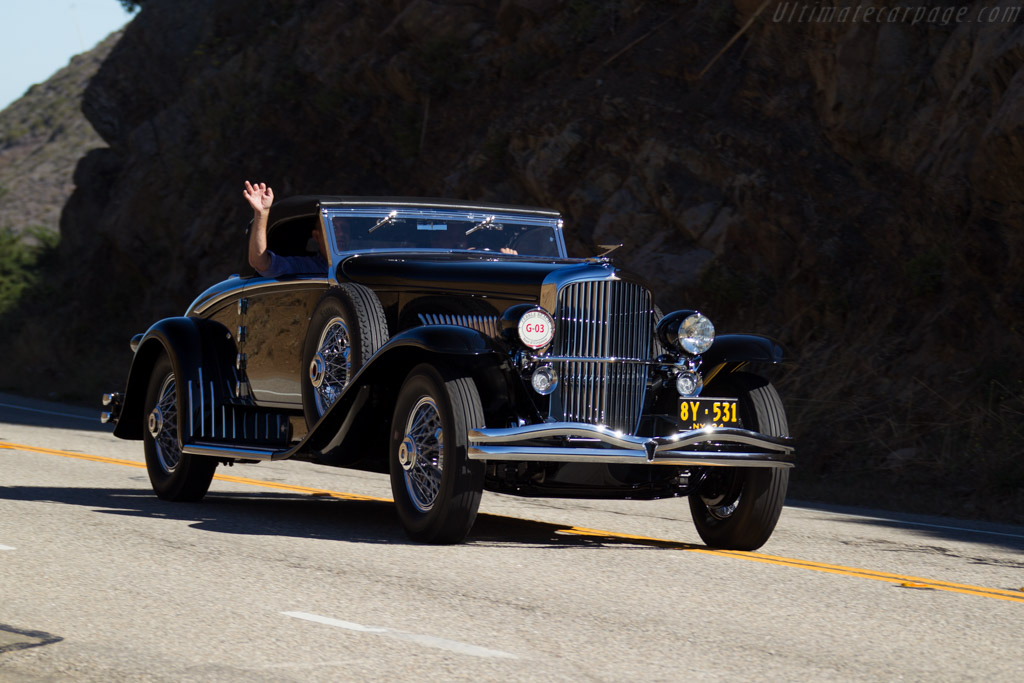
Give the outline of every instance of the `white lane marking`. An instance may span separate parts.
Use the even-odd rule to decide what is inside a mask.
[[[968,533],[981,534],[1011,538],[1024,539],[1024,534],[1017,534],[980,529],[927,523],[914,521],[856,514],[830,510],[823,510],[795,505],[794,509],[802,509],[842,517],[863,520],[882,522],[890,525],[923,527]]]
[[[9,550],[15,550],[15,548],[13,547],[8,546],[0,544],[0,551]]]
[[[384,627],[369,626],[302,612],[282,612],[286,616],[341,628],[352,631],[382,635],[456,653],[479,657],[500,658],[518,658],[513,654],[437,637],[401,631]]]
[[[89,417],[54,411],[33,408],[5,403],[0,403],[0,407],[9,408],[26,411],[64,417],[89,421],[94,422],[99,422],[99,417]]]

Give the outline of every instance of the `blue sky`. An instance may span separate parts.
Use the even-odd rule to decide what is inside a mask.
[[[68,64],[72,56],[92,48],[110,33],[126,24],[132,17],[124,11],[118,0],[0,0],[0,109],[6,108],[13,101],[21,97],[31,85],[44,81],[55,72]]]

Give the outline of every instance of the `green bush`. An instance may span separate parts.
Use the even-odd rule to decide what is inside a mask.
[[[19,234],[9,227],[1,227],[0,232],[0,315],[5,314],[15,306],[24,292],[37,282],[43,259],[54,250],[59,239],[58,234],[40,227],[31,228]]]

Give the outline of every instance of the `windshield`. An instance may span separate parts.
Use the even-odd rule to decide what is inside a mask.
[[[333,231],[335,245],[338,251],[365,251],[387,249],[465,250],[533,256],[556,257],[564,255],[558,219],[539,216],[461,211],[445,209],[367,207],[333,207],[325,210],[327,224]]]

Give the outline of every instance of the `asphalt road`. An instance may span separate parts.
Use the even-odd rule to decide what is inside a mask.
[[[759,553],[716,552],[701,545],[683,500],[647,502],[533,500],[485,494],[480,516],[466,544],[436,548],[409,543],[398,526],[386,477],[295,463],[221,467],[208,497],[200,504],[163,503],[151,494],[139,443],[117,440],[93,420],[95,412],[0,395],[0,681],[77,681],[598,680],[947,680],[1024,681],[1024,528],[798,504],[787,505],[775,534]]]

